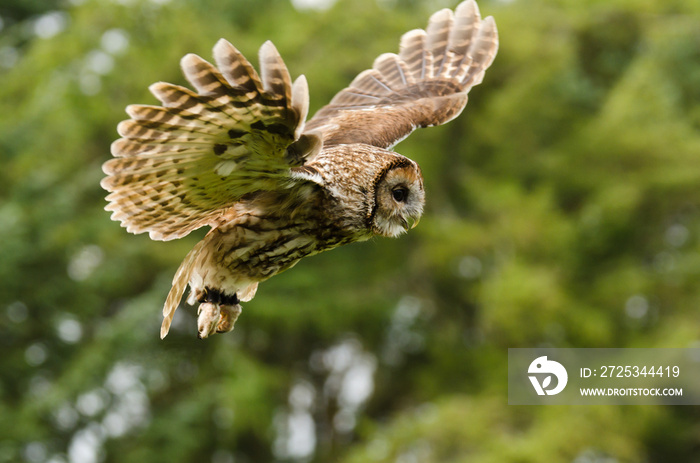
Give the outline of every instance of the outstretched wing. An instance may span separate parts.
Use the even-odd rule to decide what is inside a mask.
[[[213,49],[218,68],[192,53],[181,60],[182,71],[198,93],[181,86],[160,82],[150,86],[151,92],[162,102],[162,106],[132,105],[126,108],[131,119],[119,123],[118,132],[123,137],[113,143],[111,149],[114,158],[104,164],[103,169],[108,176],[100,183],[109,192],[107,210],[114,211],[112,217],[133,233],[149,232],[151,238],[161,240],[179,238],[200,227],[214,224],[223,212],[247,194],[257,191],[288,188],[304,179],[290,174],[290,168],[303,164],[305,158],[321,147],[316,135],[301,135],[308,108],[308,87],[303,75],[292,84],[288,70],[272,43],[267,41],[260,49],[260,75],[239,51],[222,38]]]
[[[486,70],[492,62],[498,50],[498,38],[496,26],[492,16],[481,20],[477,4],[472,0],[466,0],[453,11],[444,9],[432,15],[426,30],[414,30],[402,35],[399,54],[383,54],[376,59],[372,68],[359,74],[349,86],[340,92],[307,123],[305,131],[322,132],[324,145],[351,143],[363,143],[389,149],[417,128],[444,124],[460,114],[467,102],[467,94],[471,87],[480,83]]]

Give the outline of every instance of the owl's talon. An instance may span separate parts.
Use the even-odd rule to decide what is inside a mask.
[[[204,339],[214,333],[221,317],[221,313],[220,306],[217,304],[207,302],[200,304],[198,310],[198,336],[200,339]]]
[[[219,322],[216,328],[216,333],[224,333],[232,331],[235,323],[242,310],[240,303],[235,305],[221,305],[220,307],[221,313]]]

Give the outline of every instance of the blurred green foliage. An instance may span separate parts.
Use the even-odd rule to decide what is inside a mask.
[[[422,164],[428,197],[427,210],[419,227],[398,240],[375,239],[303,260],[295,269],[263,284],[257,297],[245,306],[234,333],[199,342],[192,307],[181,309],[170,336],[159,341],[160,310],[177,264],[204,232],[167,244],[128,234],[103,211],[102,169],[127,103],[155,103],[146,86],[158,80],[183,83],[178,58],[191,51],[208,58],[215,40],[224,36],[251,58],[264,40],[274,41],[294,76],[305,73],[310,83],[313,113],[381,53],[396,50],[401,33],[425,25],[430,12],[455,2],[341,0],[324,11],[302,10],[280,0],[72,1],[3,2],[0,41],[0,341],[0,462],[261,462],[265,461],[364,462],[691,462],[700,456],[700,413],[697,407],[520,407],[507,405],[507,347],[690,347],[700,343],[700,8],[697,0],[548,0],[480,1],[482,14],[496,16],[502,42],[499,55],[461,117],[446,126],[418,132],[397,149]]]

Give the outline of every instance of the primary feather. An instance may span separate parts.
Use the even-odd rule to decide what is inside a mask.
[[[459,4],[454,13],[448,9],[440,10],[431,16],[426,30],[412,30],[402,36],[398,55],[390,53],[380,55],[373,63],[373,67],[359,74],[348,87],[340,92],[306,124],[307,130],[322,132],[324,144],[364,143],[384,148],[391,148],[417,128],[444,124],[460,114],[467,102],[467,95],[471,87],[481,82],[484,72],[492,62],[498,50],[498,37],[495,22],[491,16],[481,20],[477,5],[473,0]]]
[[[116,157],[104,164],[104,171],[109,175],[101,183],[109,192],[107,210],[114,211],[112,218],[121,221],[128,231],[135,233],[148,232],[153,239],[164,240],[179,238],[204,225],[214,225],[223,211],[249,193],[288,187],[294,181],[288,171],[314,151],[295,150],[293,160],[286,151],[300,136],[308,108],[308,90],[303,76],[292,85],[287,68],[271,42],[266,42],[260,49],[261,77],[244,57],[228,42],[221,39],[213,50],[221,71],[195,54],[186,54],[181,63],[184,74],[197,91],[167,83],[156,83],[149,88],[164,106],[132,105],[126,109],[131,118],[119,124],[118,131],[122,138],[112,144],[112,154]]]

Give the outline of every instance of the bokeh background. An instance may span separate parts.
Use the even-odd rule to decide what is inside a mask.
[[[695,0],[480,0],[482,15],[495,15],[502,40],[499,55],[461,117],[446,126],[419,131],[396,148],[423,166],[429,203],[419,227],[397,240],[376,239],[305,259],[297,267],[264,283],[255,299],[246,305],[234,332],[202,341],[196,339],[194,308],[182,307],[166,340],[158,339],[161,308],[177,265],[206,230],[173,242],[153,242],[145,235],[132,236],[109,219],[99,181],[127,103],[156,103],[146,86],[160,80],[185,84],[177,63],[189,51],[209,59],[214,42],[224,36],[254,61],[259,45],[271,38],[295,76],[304,73],[310,83],[312,114],[381,53],[396,50],[401,33],[425,25],[431,12],[458,4],[447,0],[2,0],[0,16],[0,462],[63,463],[169,462],[255,463],[260,462],[576,462],[700,462],[700,408],[651,406],[507,406],[507,347],[698,347],[700,336],[700,3]]]

